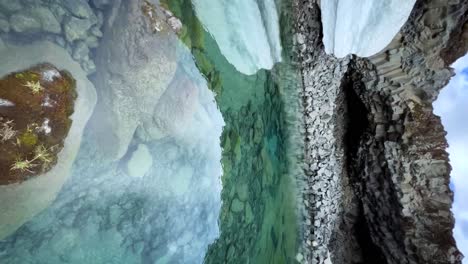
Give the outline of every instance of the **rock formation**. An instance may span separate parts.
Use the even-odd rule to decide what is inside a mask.
[[[295,36],[296,58],[300,66],[303,79],[302,97],[304,110],[305,170],[307,184],[303,191],[307,215],[303,250],[296,258],[304,263],[399,263],[461,263],[462,254],[457,250],[452,234],[454,220],[450,210],[454,195],[448,186],[450,169],[446,147],[445,133],[439,118],[432,113],[432,104],[441,88],[445,86],[452,75],[449,65],[467,51],[467,33],[468,5],[463,1],[417,1],[409,19],[394,39],[384,50],[369,58],[362,58],[352,55],[339,59],[325,53],[322,38],[320,3],[315,0],[295,0]]]
[[[104,35],[100,46],[96,53],[96,62],[98,69],[96,84],[99,89],[99,96],[101,100],[91,121],[92,130],[96,131],[97,143],[111,160],[118,160],[124,155],[137,128],[144,120],[152,118],[153,111],[156,104],[174,75],[176,68],[176,36],[171,31],[160,9],[148,10],[141,7],[153,8],[145,1],[139,0],[137,1],[125,1],[113,5],[114,17],[104,29]]]

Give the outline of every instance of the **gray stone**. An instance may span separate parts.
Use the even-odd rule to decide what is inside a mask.
[[[93,36],[88,36],[86,39],[86,44],[87,44],[89,48],[97,48],[99,45],[99,41],[97,37]]]
[[[0,18],[0,32],[8,33],[10,30],[10,25],[8,21],[6,19]]]
[[[250,203],[246,203],[245,214],[245,218],[247,223],[249,224],[253,222],[254,218],[254,216]]]
[[[0,0],[0,11],[5,11],[9,13],[17,11],[21,9],[22,7],[19,0]]]
[[[43,31],[46,32],[55,33],[57,34],[61,32],[61,27],[60,23],[55,16],[49,9],[42,7],[37,7],[32,9],[31,9],[27,12],[30,16],[35,18],[36,20],[40,22]]]
[[[95,117],[90,123],[99,132],[94,135],[99,145],[98,149],[104,151],[109,159],[117,160],[125,154],[137,128],[148,120],[152,120],[153,113],[147,113],[153,110],[173,77],[177,66],[175,49],[171,38],[166,36],[154,34],[149,26],[150,21],[140,14],[144,0],[136,0],[134,1],[123,1],[116,13],[112,27],[106,27],[104,35],[96,52],[96,63],[98,71],[96,82],[106,96],[99,105]],[[181,122],[173,122],[168,125],[185,125]],[[105,131],[114,131],[111,134]]]
[[[248,185],[246,184],[242,184],[238,186],[237,191],[238,196],[241,201],[246,201],[248,198]]]
[[[92,27],[90,32],[92,32],[90,33],[97,37],[101,37],[103,36],[102,32],[99,27],[100,26],[96,25]]]
[[[16,32],[21,33],[31,33],[40,32],[42,27],[40,22],[37,18],[24,14],[15,14],[10,17],[10,21],[11,29]]]
[[[110,4],[111,0],[92,0],[92,4],[97,8],[102,9],[106,7],[106,6]]]
[[[68,12],[60,5],[53,5],[49,8],[56,18],[60,21],[62,21],[64,17]]]
[[[68,17],[65,21],[64,26],[65,36],[67,40],[67,41],[72,42],[79,39],[86,39],[88,30],[91,28],[92,24],[93,23],[89,20],[85,19],[81,19],[73,17]]]
[[[63,0],[63,4],[67,10],[75,16],[79,18],[89,18],[95,14],[93,12],[86,0]]]
[[[240,199],[235,198],[232,202],[231,207],[231,211],[237,213],[242,212],[244,209],[244,203],[239,200]]]
[[[72,57],[76,60],[81,60],[87,57],[88,57],[89,52],[89,48],[88,47],[84,41],[80,41],[74,46]]]
[[[92,60],[88,59],[88,60],[82,63],[82,67],[88,74],[88,75],[93,73],[96,72],[96,66],[94,62]]]

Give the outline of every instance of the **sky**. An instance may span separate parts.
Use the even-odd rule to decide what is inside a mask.
[[[441,116],[443,125],[448,134],[447,137],[449,145],[448,151],[450,155],[451,164],[453,168],[451,175],[451,186],[455,194],[455,200],[452,210],[455,216],[456,222],[454,233],[455,239],[460,250],[466,256],[463,263],[468,264],[468,54],[451,65],[455,70],[456,75],[452,78],[450,82],[441,92],[438,99],[434,104],[434,110],[437,115]]]

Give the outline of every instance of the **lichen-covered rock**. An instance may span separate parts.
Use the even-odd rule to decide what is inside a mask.
[[[68,134],[72,122],[70,117],[74,109],[74,101],[76,97],[75,80],[68,72],[61,71],[49,64],[41,64],[23,71],[13,73],[0,80],[0,98],[8,103],[0,105],[0,152],[4,154],[0,158],[0,170],[2,174],[0,178],[0,186],[24,181],[34,176],[45,173],[51,169],[57,161],[57,155],[63,147],[63,142]]]
[[[61,151],[57,155],[57,163],[48,171],[40,175],[18,183],[0,186],[0,228],[0,240],[13,232],[23,224],[47,207],[55,198],[67,178],[80,146],[83,130],[93,110],[96,100],[95,88],[87,78],[85,73],[77,62],[73,60],[66,50],[55,44],[48,42],[37,42],[32,44],[23,46],[15,46],[7,43],[4,47],[0,47],[0,54],[2,61],[0,68],[0,76],[5,76],[12,72],[18,72],[38,64],[47,62],[62,70],[70,72],[76,82],[77,97],[74,104],[74,111],[71,117],[71,123]],[[34,136],[29,136],[23,137],[23,141],[34,143]],[[44,131],[48,131],[47,126],[43,126]],[[9,172],[9,168],[6,172],[2,169],[1,173]],[[7,102],[13,103],[13,99]],[[52,99],[49,103],[53,103]]]

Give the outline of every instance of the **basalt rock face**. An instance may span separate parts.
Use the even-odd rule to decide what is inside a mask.
[[[409,19],[389,46],[373,57],[361,58],[351,55],[343,59],[337,59],[325,53],[321,40],[320,5],[316,0],[296,0],[295,5],[295,35],[296,59],[300,65],[303,79],[303,90],[301,94],[304,108],[305,172],[307,183],[303,189],[307,222],[302,250],[296,259],[307,263],[461,263],[462,256],[456,247],[452,234],[454,220],[450,210],[454,195],[448,186],[450,170],[444,129],[439,118],[433,114],[432,104],[439,92],[448,82],[453,73],[449,66],[454,60],[466,53],[468,6],[462,1],[418,1]]]

